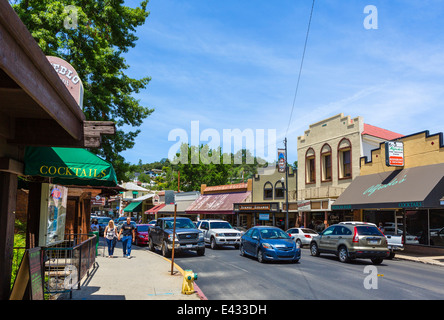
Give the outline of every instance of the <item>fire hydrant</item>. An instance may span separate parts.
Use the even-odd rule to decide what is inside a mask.
[[[198,276],[197,273],[193,273],[193,271],[191,270],[185,270],[184,273],[184,278],[182,288],[182,293],[185,294],[192,294],[195,292],[194,289],[194,280],[197,280]]]

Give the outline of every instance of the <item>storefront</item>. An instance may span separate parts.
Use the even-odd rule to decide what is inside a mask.
[[[262,202],[258,203],[234,203],[234,210],[236,223],[235,225],[249,229],[250,228],[258,225],[277,226],[283,228],[285,224],[285,213],[280,211],[279,203],[275,202],[270,202],[268,203]]]
[[[377,224],[382,223],[385,228],[392,228],[400,234],[414,236],[412,240],[410,236],[408,244],[418,244],[440,246],[444,246],[443,240],[444,216],[444,202],[441,200],[444,194],[444,163],[415,167],[361,176],[357,177],[332,206],[332,210],[360,210],[362,220]]]

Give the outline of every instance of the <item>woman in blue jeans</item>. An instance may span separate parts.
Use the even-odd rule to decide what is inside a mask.
[[[127,222],[122,224],[122,226],[118,235],[118,236],[119,241],[122,234],[123,235],[122,240],[123,256],[129,258],[131,258],[131,249],[132,241],[135,241],[135,227],[131,222],[131,218],[127,217],[126,221]]]
[[[115,226],[113,220],[110,220],[107,227],[105,228],[104,232],[104,236],[106,240],[108,247],[108,256],[109,258],[113,258],[113,254],[115,245],[117,240],[117,234]]]

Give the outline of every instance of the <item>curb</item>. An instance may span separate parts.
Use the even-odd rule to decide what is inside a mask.
[[[195,291],[195,293],[199,296],[200,300],[208,300],[208,299],[196,283],[194,283]],[[179,266],[175,263],[174,262],[174,266],[184,277],[184,270]],[[172,261],[169,259],[162,256],[163,259],[171,263]]]

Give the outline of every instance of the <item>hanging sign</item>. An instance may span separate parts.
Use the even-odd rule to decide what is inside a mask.
[[[283,173],[287,172],[286,171],[286,160],[285,149],[278,149],[278,172]]]
[[[76,101],[80,108],[83,110],[83,99],[84,91],[83,84],[76,70],[72,66],[72,65],[60,58],[52,56],[47,56],[48,61],[50,62],[54,69],[56,71],[60,78]]]
[[[385,142],[386,164],[388,166],[400,166],[400,167],[404,166],[404,147],[403,142],[399,141],[387,141],[389,142]]]

